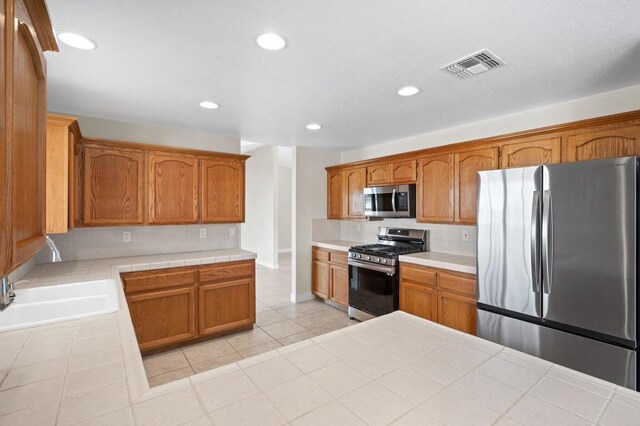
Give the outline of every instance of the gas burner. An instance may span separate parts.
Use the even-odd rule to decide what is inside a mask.
[[[413,253],[425,251],[422,246],[416,246],[404,245],[400,246],[387,244],[369,244],[366,245],[351,247],[350,251],[358,253],[378,255],[381,256],[395,256]]]

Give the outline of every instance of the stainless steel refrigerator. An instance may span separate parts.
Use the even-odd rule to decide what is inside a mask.
[[[638,345],[637,238],[638,225],[637,204],[637,157],[620,158],[481,172],[479,176],[477,226],[478,336],[632,389],[638,388],[637,349]]]

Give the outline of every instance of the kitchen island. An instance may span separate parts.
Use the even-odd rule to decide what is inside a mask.
[[[0,334],[1,361],[11,369],[4,373],[0,390],[0,424],[20,425],[77,424],[159,425],[198,424],[476,424],[632,424],[640,418],[640,394],[399,311],[388,315],[151,389],[148,385],[126,304],[121,302],[119,311],[113,314]],[[116,279],[121,269],[133,269],[130,265],[112,265],[112,276]],[[150,259],[135,268],[152,268]],[[225,256],[251,256],[240,252]]]

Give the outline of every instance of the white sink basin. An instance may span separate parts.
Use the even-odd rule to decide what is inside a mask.
[[[118,310],[118,295],[115,281],[111,279],[73,283],[23,289],[16,289],[16,297],[12,304],[0,313],[0,332],[32,327],[111,313]]]

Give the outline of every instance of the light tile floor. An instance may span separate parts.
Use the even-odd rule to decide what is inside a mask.
[[[173,381],[281,347],[349,326],[358,322],[348,318],[346,312],[320,300],[315,300],[294,304],[290,301],[291,285],[291,254],[286,254],[279,257],[279,269],[273,270],[256,264],[256,324],[252,330],[218,338],[157,354],[144,357],[143,361],[150,386],[156,386]]]

